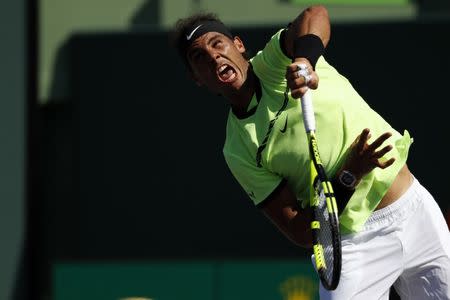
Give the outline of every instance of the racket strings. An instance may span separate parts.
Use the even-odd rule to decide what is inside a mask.
[[[316,217],[321,224],[318,236],[319,243],[322,245],[323,249],[326,268],[322,270],[325,277],[328,282],[332,281],[334,269],[334,241],[330,218],[329,213],[327,209],[326,197],[322,188],[318,194],[319,199],[317,212]]]

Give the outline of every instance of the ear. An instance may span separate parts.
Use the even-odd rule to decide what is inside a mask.
[[[237,36],[236,36],[233,38],[233,42],[236,47],[241,54],[245,53],[246,50],[244,44],[241,39]]]

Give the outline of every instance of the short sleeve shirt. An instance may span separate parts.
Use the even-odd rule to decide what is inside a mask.
[[[254,71],[260,82],[262,94],[259,100],[255,94],[248,108],[255,112],[241,120],[230,110],[227,122],[225,142],[223,152],[227,163],[232,173],[256,206],[267,198],[284,178],[294,192],[303,207],[309,204],[309,166],[310,162],[306,135],[302,118],[300,100],[292,98],[286,88],[285,71],[291,61],[282,51],[280,45],[281,30],[274,34],[265,47],[250,60]],[[358,232],[378,204],[405,163],[412,140],[406,130],[403,135],[394,129],[376,112],[372,109],[355,90],[347,79],[328,63],[324,57],[319,57],[315,70],[320,79],[318,89],[312,91],[313,104],[316,121],[316,135],[322,162],[330,179],[345,161],[350,146],[364,128],[369,128],[374,138],[389,130],[393,135],[385,142],[395,147],[381,159],[397,158],[393,165],[385,169],[377,168],[365,176],[340,216],[341,228],[343,232]]]

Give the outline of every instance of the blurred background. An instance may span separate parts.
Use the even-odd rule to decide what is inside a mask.
[[[0,238],[0,299],[70,300],[75,299],[231,300],[247,299],[302,300],[317,299],[317,281],[309,260],[309,252],[293,246],[255,209],[229,172],[222,155],[228,107],[223,99],[198,89],[189,79],[175,51],[168,45],[168,32],[177,19],[199,11],[215,11],[235,34],[242,37],[251,53],[255,54],[278,29],[288,23],[314,1],[280,0],[215,1],[211,0],[78,0],[17,0],[0,3],[2,43],[0,49]],[[408,129],[414,138],[409,165],[416,176],[434,195],[448,219],[450,208],[445,196],[447,162],[446,109],[450,46],[444,42],[450,34],[450,2],[446,0],[324,0],[331,17],[332,37],[325,55],[328,61],[349,78],[365,100],[400,131]]]

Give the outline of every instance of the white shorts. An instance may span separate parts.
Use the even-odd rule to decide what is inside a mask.
[[[320,299],[346,300],[355,299],[369,300],[389,299],[389,289],[393,285],[402,299],[415,299],[420,300],[429,299],[450,300],[450,234],[441,210],[431,195],[415,178],[413,183],[404,195],[394,203],[373,213],[360,232],[342,236],[342,270],[340,282],[335,291],[327,291],[320,284]]]

